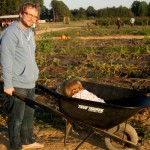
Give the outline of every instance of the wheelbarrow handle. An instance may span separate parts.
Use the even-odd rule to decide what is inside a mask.
[[[56,109],[51,106],[47,106],[44,104],[42,104],[32,99],[28,98],[28,97],[21,94],[17,92],[13,92],[14,97],[15,96],[26,103],[30,106],[34,108],[36,106],[43,108],[44,110],[49,112],[50,111],[51,111],[57,115],[61,117],[65,118],[69,120],[69,118],[63,114],[63,113]]]
[[[53,96],[58,97],[60,95],[56,93],[55,90],[53,90],[43,85],[37,84],[36,87],[44,91],[45,92],[46,92]]]
[[[28,97],[24,95],[14,91],[13,93],[13,97],[14,96],[26,103],[31,107],[35,108],[35,105],[37,105],[37,103],[34,99],[28,98]]]
[[[24,95],[14,91],[13,94],[15,96],[20,99],[25,101],[27,98],[28,97]]]

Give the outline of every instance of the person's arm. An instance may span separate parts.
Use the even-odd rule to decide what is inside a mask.
[[[2,74],[2,78],[4,82],[4,92],[10,95],[12,95],[12,93],[14,90],[12,83],[12,71],[13,61],[15,56],[16,42],[16,37],[13,33],[12,31],[6,29],[6,30],[2,36],[1,43],[1,58]]]

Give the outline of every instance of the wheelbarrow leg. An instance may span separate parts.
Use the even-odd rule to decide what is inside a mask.
[[[96,132],[91,132],[88,134],[89,135],[85,137],[74,150],[78,150],[81,145],[94,133]]]
[[[65,132],[64,145],[66,148],[66,141],[70,132],[72,128],[72,124],[68,121],[66,119],[66,126],[65,130],[67,130]]]

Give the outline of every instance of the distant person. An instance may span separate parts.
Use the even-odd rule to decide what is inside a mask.
[[[83,87],[81,82],[77,79],[73,78],[73,79],[68,80],[63,83],[62,86],[62,88],[61,86],[59,90],[59,87],[57,90],[58,94],[60,89],[64,89],[63,90],[63,94],[69,97],[72,97],[86,100],[95,101],[103,103],[105,103],[104,100],[98,97],[94,94],[88,91],[84,88]]]
[[[130,20],[130,25],[133,26],[134,26],[135,20],[136,19],[132,17]]]
[[[121,25],[121,21],[119,17],[116,22],[117,28],[120,29]]]

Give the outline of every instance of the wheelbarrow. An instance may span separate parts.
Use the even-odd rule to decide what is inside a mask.
[[[57,107],[53,107],[52,105],[47,105],[47,103],[51,103],[52,99],[50,99],[45,103],[38,101],[34,101],[18,93],[14,92],[14,95],[24,101],[28,104],[32,106],[36,105],[37,106],[44,108],[45,111],[51,111],[58,115],[58,116],[62,117],[66,119],[66,129],[64,141],[66,147],[66,141],[70,132],[73,122],[85,128],[91,129],[91,131],[81,142],[81,143],[76,146],[75,150],[79,149],[79,148],[93,133],[101,134],[105,135],[105,143],[109,150],[130,150],[139,148],[138,141],[138,135],[135,129],[129,124],[127,124],[127,120],[141,110],[145,108],[150,106],[150,97],[147,97],[145,93],[140,92],[136,90],[112,86],[103,84],[99,84],[87,82],[82,82],[83,86],[89,91],[104,99],[106,103],[103,103],[73,98],[67,97],[56,92],[56,89],[47,87],[42,85],[36,85],[36,89],[47,95],[51,95],[57,103]]]

